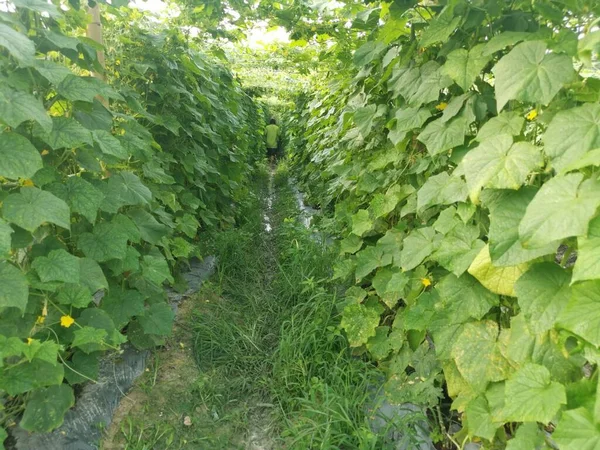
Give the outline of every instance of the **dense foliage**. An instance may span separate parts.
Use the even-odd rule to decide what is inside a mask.
[[[352,58],[354,67],[330,77],[310,100],[301,102],[291,122],[296,128],[292,158],[311,199],[328,213],[322,222],[340,236],[341,261],[335,266],[335,278],[352,281],[344,302],[342,326],[355,350],[369,354],[387,373],[386,391],[392,401],[436,405],[448,395],[465,428],[451,439],[461,448],[467,442],[484,440],[485,448],[546,449],[551,441],[561,449],[597,448],[600,438],[600,399],[597,395],[599,354],[600,292],[600,186],[597,167],[600,163],[600,81],[594,65],[600,45],[599,2],[580,0],[471,0],[451,0],[436,2],[399,1],[355,9],[354,22],[339,39],[338,65],[348,65],[346,35],[365,36]]]
[[[89,74],[104,71],[97,58],[98,44],[81,35],[89,18],[83,8],[58,7],[44,1],[14,0],[0,16],[0,338],[0,446],[6,435],[3,426],[12,426],[14,417],[23,413],[19,426],[30,431],[49,431],[62,424],[64,413],[74,404],[73,386],[97,377],[99,355],[106,349],[116,349],[127,340],[140,349],[158,345],[170,331],[174,312],[166,302],[164,283],[184,288],[176,273],[191,256],[199,256],[200,229],[234,221],[235,202],[245,191],[244,184],[261,149],[262,114],[225,68],[199,53],[180,32],[173,30],[144,30],[138,13],[113,10],[107,25],[108,77],[110,84]]]

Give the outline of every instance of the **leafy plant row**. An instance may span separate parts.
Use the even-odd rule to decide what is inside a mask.
[[[380,5],[360,15],[371,31],[353,56],[354,68],[334,78],[311,99],[301,102],[292,123],[296,125],[293,159],[311,199],[329,213],[323,223],[340,236],[341,259],[335,268],[335,278],[351,282],[343,306],[342,326],[352,347],[370,356],[387,374],[386,391],[391,401],[420,403],[434,408],[447,394],[462,420],[463,430],[448,438],[459,448],[469,442],[483,442],[485,448],[538,449],[553,445],[564,450],[592,449],[600,445],[600,399],[597,395],[600,330],[600,178],[600,83],[596,60],[600,47],[599,4],[585,0],[539,1],[452,0],[436,2],[403,1]]]
[[[105,350],[117,350],[126,341],[141,349],[160,344],[172,328],[173,313],[165,298],[164,283],[185,289],[177,274],[191,257],[197,256],[201,229],[233,221],[236,200],[243,192],[243,183],[260,151],[258,134],[263,124],[258,109],[227,70],[201,54],[177,31],[145,31],[138,13],[112,9],[106,26],[108,70],[104,71],[97,58],[98,44],[81,35],[88,18],[84,10],[60,8],[44,1],[10,0],[7,11],[0,13],[0,446],[7,435],[3,427],[15,426],[15,419],[22,415],[19,426],[31,432],[51,431],[62,423],[65,412],[74,405],[73,386],[96,379],[99,358]],[[110,82],[91,76],[91,72],[101,72]]]

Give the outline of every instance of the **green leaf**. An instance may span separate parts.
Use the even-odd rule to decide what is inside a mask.
[[[77,148],[82,146],[85,144],[92,145],[92,140],[90,132],[72,118],[62,117],[53,117],[52,120],[53,124],[52,131],[48,133],[42,133],[40,136],[49,146],[56,150],[62,148]]]
[[[146,210],[139,208],[135,208],[128,211],[127,214],[135,224],[139,230],[140,235],[143,240],[153,244],[158,244],[161,239],[169,233],[168,227],[160,223]]]
[[[468,126],[467,119],[461,116],[454,118],[445,123],[441,118],[431,122],[422,131],[417,138],[420,141],[426,146],[430,155],[434,156],[448,150],[463,144],[465,139],[465,134]]]
[[[466,426],[468,430],[469,436],[477,436],[492,441],[498,427],[503,424],[500,422],[494,422],[489,407],[488,402],[484,396],[478,396],[468,404],[465,411],[466,415]]]
[[[402,95],[409,106],[416,107],[438,100],[440,91],[450,85],[452,81],[449,77],[443,74],[441,67],[436,61],[429,61],[419,67],[396,67],[392,77],[388,83],[388,90],[393,91],[395,95]]]
[[[0,218],[0,260],[4,259],[9,253],[11,249],[11,241],[12,241],[11,237],[14,231],[7,222]]]
[[[387,47],[384,43],[377,41],[369,41],[357,49],[354,54],[353,59],[354,64],[358,67],[364,66],[370,63],[382,53]]]
[[[428,227],[413,230],[404,240],[403,247],[401,254],[401,265],[403,270],[406,271],[411,270],[418,266],[422,261],[434,252],[438,245],[441,236],[436,234],[433,228]]]
[[[377,268],[386,266],[392,263],[392,255],[385,253],[381,247],[373,246],[369,246],[356,254],[356,280],[358,281],[368,275]]]
[[[77,244],[78,248],[88,257],[98,262],[104,262],[113,259],[124,259],[126,255],[127,245],[129,236],[122,226],[112,223],[103,222],[96,225],[91,233],[82,233],[79,237]]]
[[[414,108],[406,108],[398,109],[395,114],[395,124],[390,128],[390,132],[388,133],[388,137],[394,145],[396,145],[405,138],[408,133],[409,132],[414,129],[421,128],[428,118],[431,117],[431,113],[428,108],[422,108],[416,107]]]
[[[78,283],[80,278],[80,270],[79,259],[62,249],[51,251],[47,257],[43,256],[37,257],[33,262],[31,267],[36,270],[39,277],[42,282],[57,281],[61,281],[67,283]]]
[[[524,216],[519,226],[519,233],[521,241],[524,247],[533,249],[543,247],[555,241],[559,241],[572,236],[582,236],[587,234],[590,220],[595,216],[597,208],[600,204],[600,182],[591,179],[583,181],[583,174],[574,173],[555,177],[544,183],[527,208]]]
[[[484,286],[491,291],[501,295],[516,296],[514,288],[516,282],[524,272],[528,269],[529,265],[525,263],[513,266],[498,267],[493,265],[490,256],[488,243],[481,251],[469,267],[468,272],[472,275]]]
[[[575,284],[572,289],[572,295],[568,303],[557,318],[558,326],[573,332],[597,347],[600,347],[600,279],[593,281],[588,281]]]
[[[467,187],[460,177],[451,177],[447,172],[443,172],[434,176],[428,178],[417,193],[417,210],[422,211],[428,207],[438,205],[447,205],[452,203],[465,201],[467,197]]]
[[[572,60],[568,55],[548,53],[546,45],[543,41],[531,41],[519,44],[498,62],[492,70],[495,76],[495,88],[498,111],[502,110],[509,100],[513,99],[526,102],[548,104],[565,84],[571,82],[574,78],[575,73]]]
[[[504,111],[499,115],[490,119],[482,126],[477,135],[476,140],[481,142],[499,135],[506,134],[513,136],[520,136],[525,120],[525,119],[514,112],[510,111]]]
[[[516,282],[515,289],[521,309],[528,321],[528,325],[535,334],[540,334],[552,328],[558,316],[571,297],[570,276],[566,270],[554,263],[541,263],[533,266]]]
[[[101,268],[97,262],[89,258],[80,258],[80,284],[84,285],[93,293],[104,288],[108,288],[108,283]]]
[[[584,408],[577,408],[579,409],[570,410],[563,413],[554,433],[552,435],[552,439],[560,446],[561,450],[596,450],[600,448],[600,424],[596,423],[591,412]]]
[[[144,297],[138,290],[122,290],[116,287],[111,290],[109,294],[102,299],[101,308],[107,312],[114,322],[116,327],[120,329],[128,323],[133,316],[138,316],[144,314]]]
[[[524,423],[519,426],[514,437],[507,442],[506,450],[528,450],[542,448],[545,442],[544,435],[541,431],[536,423]]]
[[[23,66],[30,66],[34,64],[35,48],[34,43],[24,35],[16,31],[4,24],[0,23],[0,47],[6,48],[11,55]]]
[[[582,236],[578,238],[577,251],[577,259],[573,271],[573,282],[587,280],[600,279],[600,260],[598,256],[600,253],[600,215],[590,222],[587,236]]]
[[[152,305],[147,309],[145,311],[143,315],[138,316],[138,320],[145,333],[148,334],[165,336],[170,334],[172,330],[173,322],[175,315],[170,306],[164,303],[157,303]]]
[[[372,285],[375,289],[378,295],[390,308],[394,307],[402,296],[405,287],[408,283],[409,279],[408,275],[396,268],[383,268],[378,270],[372,281]]]
[[[104,310],[93,307],[83,310],[76,322],[83,327],[89,327],[95,329],[102,329],[106,331],[105,342],[114,346],[117,346],[126,341],[126,337],[119,333],[109,315]],[[80,348],[87,353],[106,349],[105,344],[99,344],[94,342],[90,342],[86,344],[80,343]]]
[[[489,138],[467,153],[462,160],[461,165],[466,178],[470,196],[473,202],[478,201],[480,191],[483,187],[503,189],[517,189],[526,181],[529,174],[532,170],[543,167],[543,159],[540,148],[526,142],[513,143],[512,136],[505,134]]]
[[[94,130],[91,132],[94,141],[102,153],[113,156],[120,159],[127,159],[129,156],[128,152],[123,148],[119,140],[113,136],[110,132],[103,130]]]
[[[394,350],[399,350],[401,347],[404,341],[402,333],[395,331],[390,332],[390,326],[382,326],[375,329],[375,335],[368,340],[366,346],[374,360],[383,360]]]
[[[532,39],[535,35],[532,33],[511,31],[507,31],[494,36],[486,45],[486,47],[483,52],[484,55],[491,55],[496,52],[505,48],[505,47],[512,46],[522,41]]]
[[[9,368],[4,368],[0,373],[0,388],[10,395],[13,396],[27,392],[37,388],[54,385],[58,385],[62,383],[64,376],[63,364],[53,364],[43,360],[34,358],[31,362],[23,363],[15,365]]]
[[[6,220],[13,223],[26,230],[32,232],[36,230],[39,226],[46,222],[52,223],[66,229],[70,229],[70,211],[68,205],[63,201],[51,194],[34,187],[22,187],[19,193],[11,194],[4,200],[3,207],[3,215]]]
[[[462,17],[454,15],[452,7],[446,7],[439,15],[432,20],[424,31],[419,42],[419,46],[425,48],[430,46],[439,42],[447,42],[449,37],[454,31],[460,22]]]
[[[340,253],[343,254],[350,253],[348,254],[353,254],[362,248],[363,242],[361,238],[354,234],[350,234],[349,236],[345,238],[340,241]]]
[[[375,308],[361,304],[350,304],[345,307],[343,312],[341,324],[346,333],[349,342],[352,347],[357,347],[367,343],[370,338],[376,335],[376,329],[379,325],[380,317],[379,313]]]
[[[398,203],[398,197],[395,196],[385,195],[381,193],[378,193],[373,196],[369,206],[369,210],[371,214],[374,219],[380,218],[386,216],[393,211],[396,207]]]
[[[468,226],[460,222],[447,234],[445,235],[438,248],[433,254],[432,259],[436,260],[442,266],[457,276],[461,276],[466,271],[485,245],[479,238],[479,228],[474,226]]]
[[[76,101],[93,102],[96,96],[98,96],[120,100],[124,100],[122,96],[111,87],[100,79],[93,77],[84,77],[73,75],[67,75],[64,79],[57,87],[59,93],[69,100]]]
[[[60,288],[56,299],[60,304],[71,305],[77,308],[86,308],[92,300],[92,296],[88,287],[78,284],[65,284]],[[78,268],[81,269],[81,265],[78,261]],[[81,276],[81,270],[80,272],[80,278]]]
[[[97,380],[99,371],[99,359],[97,354],[87,354],[81,351],[75,351],[71,361],[69,361],[69,367],[65,367],[65,379],[72,385],[89,382],[89,379]]]
[[[569,165],[577,162],[590,150],[600,147],[600,104],[584,104],[582,106],[558,112],[553,118],[542,138],[545,145],[545,152],[551,160],[552,167],[558,172],[564,172]]]
[[[72,347],[80,347],[83,352],[90,353],[89,349],[94,352],[98,347],[104,347],[104,341],[108,334],[105,329],[99,329],[87,326],[85,326],[74,331],[74,338],[71,344]],[[91,348],[89,344],[93,344]]]
[[[384,105],[378,105],[372,104],[365,107],[358,108],[354,114],[354,121],[359,130],[363,137],[367,137],[370,133],[373,127],[374,123],[376,119],[385,115],[387,111],[387,107]]]
[[[361,209],[356,213],[352,217],[352,233],[360,237],[366,233],[372,230],[373,226],[373,222],[371,221],[370,216],[368,210]]]
[[[500,352],[500,345],[497,340],[499,331],[496,323],[492,321],[477,322],[465,324],[463,330],[454,343],[452,350],[452,355],[459,371],[464,378],[476,392],[484,392],[489,382],[500,381],[505,379],[508,373],[509,367],[507,362]]]
[[[176,218],[177,227],[177,231],[183,232],[187,236],[192,239],[196,237],[200,225],[197,219],[193,215],[185,213],[182,217]]]
[[[0,85],[0,122],[3,122],[13,128],[17,127],[22,123],[29,120],[35,121],[47,131],[52,130],[52,122],[41,101],[29,93],[17,90],[6,85]]]
[[[109,178],[109,188],[118,193],[120,201],[124,205],[147,205],[152,199],[152,194],[148,187],[144,185],[138,176],[131,172],[123,171]]]
[[[59,85],[68,75],[73,75],[73,73],[68,67],[63,64],[58,63],[50,60],[40,59],[36,59],[34,66],[37,71],[45,78],[55,86]]]
[[[525,365],[516,372],[505,383],[505,404],[501,412],[503,421],[518,422],[539,422],[547,424],[556,416],[562,404],[566,404],[566,394],[564,386],[558,382],[552,381],[550,373],[546,367],[530,363]]]
[[[78,176],[71,176],[63,183],[54,183],[48,186],[47,190],[63,200],[69,205],[72,211],[80,214],[87,218],[91,223],[95,222],[98,211],[104,199],[104,194],[92,184]]]
[[[474,278],[467,274],[458,277],[452,274],[450,274],[441,279],[439,283],[436,284],[435,289],[438,293],[443,306],[449,310],[455,311],[457,314],[479,320],[493,307],[499,304],[499,297],[485,288]]]
[[[143,278],[152,283],[160,285],[166,280],[172,284],[174,281],[168,264],[162,255],[145,255],[142,257],[141,268]]]
[[[32,177],[43,165],[41,156],[33,145],[24,137],[16,133],[10,132],[0,133],[0,176],[14,180],[21,178],[28,179]]]
[[[517,265],[547,254],[555,253],[559,242],[553,242],[543,247],[536,249],[525,249],[520,240],[518,230],[527,207],[538,191],[535,187],[527,186],[517,191],[509,190],[484,190],[482,194],[483,203],[490,209],[490,223],[489,234],[490,254],[494,265],[499,267]]]
[[[53,18],[57,18],[61,16],[61,12],[60,12],[55,5],[46,2],[42,0],[11,0],[15,5],[20,8],[24,8],[35,12],[42,13],[48,13],[49,16]]]
[[[457,49],[448,54],[446,62],[443,68],[444,73],[454,80],[466,93],[477,77],[490,60],[491,56],[483,54],[483,50],[486,48],[486,44],[479,44],[467,51],[466,49]]]
[[[60,426],[63,422],[65,413],[75,404],[75,398],[72,388],[64,384],[35,390],[28,399],[23,417],[19,424],[24,430],[35,432],[49,432]]]

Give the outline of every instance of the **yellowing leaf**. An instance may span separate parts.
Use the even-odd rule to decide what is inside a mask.
[[[497,267],[493,265],[490,257],[489,244],[482,249],[467,271],[473,276],[484,286],[491,291],[497,294],[511,296],[516,296],[514,287],[517,280],[527,271],[529,264],[525,263],[514,266],[502,267]]]

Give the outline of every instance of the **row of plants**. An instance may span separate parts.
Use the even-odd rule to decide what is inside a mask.
[[[103,47],[84,35],[90,18],[85,7],[73,3],[20,0],[9,1],[0,15],[0,449],[10,427],[17,425],[28,431],[43,432],[57,428],[75,401],[73,386],[96,380],[100,358],[106,350],[117,351],[125,341],[142,350],[160,344],[171,331],[173,313],[165,294],[164,284],[186,289],[179,273],[192,257],[201,256],[198,248],[202,230],[232,222],[236,212],[236,200],[245,193],[244,184],[256,160],[262,156],[262,113],[226,68],[200,52],[193,41],[176,29],[166,29],[137,12],[103,5],[107,69],[100,64],[97,53]]]
[[[482,442],[485,448],[532,449],[536,448],[591,449],[600,446],[600,398],[598,394],[600,299],[600,179],[600,82],[596,60],[600,48],[599,3],[585,0],[452,1],[372,3],[354,13],[353,24],[364,37],[352,57],[352,67],[330,74],[311,97],[300,99],[288,126],[294,129],[291,159],[310,200],[326,212],[321,224],[339,238],[340,258],[333,277],[348,284],[341,325],[356,352],[372,358],[387,374],[385,390],[393,403],[415,402],[435,409],[448,400],[462,423],[462,431],[443,437],[449,445],[462,449],[467,442]],[[341,53],[339,67],[348,59]]]

